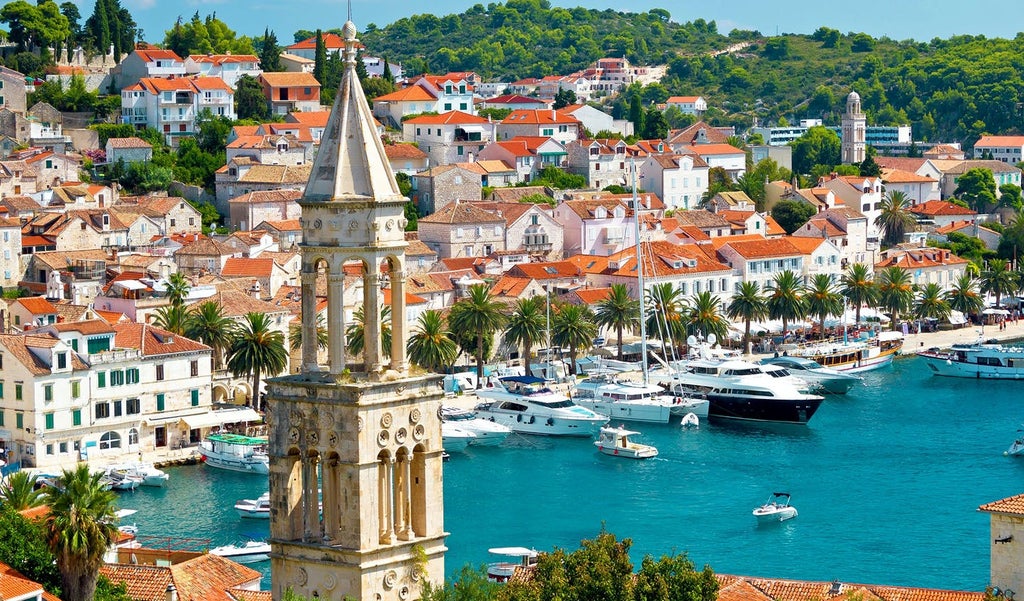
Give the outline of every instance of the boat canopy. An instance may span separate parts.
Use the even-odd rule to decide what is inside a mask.
[[[180,418],[186,423],[190,429],[197,429],[207,427],[218,426],[229,423],[248,422],[256,422],[262,419],[260,415],[254,410],[248,407],[243,407],[235,409],[230,409],[216,410],[205,413],[185,416]]]
[[[488,549],[489,553],[500,555],[522,557],[535,557],[539,554],[536,550],[523,547],[499,547]]]
[[[211,434],[206,437],[207,440],[239,445],[248,445],[253,446],[268,444],[268,439],[264,437],[253,437],[236,434]]]
[[[504,382],[511,382],[523,384],[541,384],[547,381],[545,379],[533,376],[528,376],[525,375],[521,376],[508,376],[499,378],[499,381]]]

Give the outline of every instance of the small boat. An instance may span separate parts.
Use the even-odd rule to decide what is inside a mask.
[[[213,548],[208,551],[212,554],[227,558],[239,563],[254,563],[268,560],[271,547],[269,543],[251,540],[239,545],[227,545]]]
[[[461,430],[468,431],[475,435],[468,443],[474,446],[493,446],[501,444],[512,431],[510,428],[496,422],[478,417],[474,412],[454,407],[441,407],[440,414],[443,423],[451,423]],[[442,428],[442,435],[445,429]]]
[[[699,428],[699,419],[697,415],[693,413],[687,413],[682,419],[680,425],[684,428]]]
[[[507,376],[489,382],[487,387],[477,391],[477,396],[487,401],[478,404],[474,410],[477,415],[508,427],[517,433],[542,435],[592,437],[609,421],[608,417],[576,404],[567,396],[550,388],[545,380],[530,376]]]
[[[119,524],[118,527],[119,532],[135,537],[138,533],[138,528],[136,524]],[[136,514],[138,510],[132,509],[120,509],[115,512],[115,516],[119,522],[132,515]]]
[[[268,440],[264,437],[252,437],[235,434],[211,434],[199,445],[199,452],[204,462],[212,467],[248,473],[263,474],[269,474],[269,459],[266,449]]]
[[[825,367],[816,361],[808,358],[784,355],[762,359],[760,363],[764,365],[772,365],[784,367],[793,375],[810,384],[816,385],[821,392],[832,394],[846,394],[854,384],[862,382],[862,379],[858,376]]]
[[[975,379],[996,379],[1015,380],[1024,379],[1024,347],[1001,345],[996,340],[984,341],[980,340],[972,344],[955,344],[949,349],[932,348],[918,353],[926,362],[933,375]]]
[[[242,518],[261,519],[270,519],[270,506],[269,491],[256,499],[243,499],[236,502],[234,508]]]
[[[501,547],[488,549],[490,553],[511,558],[507,560],[489,563],[487,567],[487,576],[489,581],[501,583],[507,582],[519,567],[527,568],[536,564],[538,555],[536,550],[523,547]]]
[[[162,487],[166,485],[169,479],[169,475],[165,472],[155,467],[152,463],[140,462],[128,462],[111,466],[110,469],[141,478],[141,485],[148,486]]]
[[[109,483],[112,490],[125,491],[133,491],[142,484],[143,478],[127,471],[111,468],[109,468],[104,472],[103,479]]]
[[[753,510],[753,514],[757,519],[759,523],[769,523],[780,522],[797,517],[798,514],[796,508],[790,505],[790,494],[783,492],[775,492],[764,505],[759,506]]]
[[[464,451],[470,443],[476,439],[476,434],[467,430],[465,430],[451,422],[442,422],[441,426],[443,449],[450,452]]]
[[[1024,435],[1019,434],[1017,438],[1003,454],[1005,456],[1019,456],[1024,455]],[[1024,432],[1024,430],[1018,430],[1018,433]]]
[[[632,442],[628,437],[641,433],[621,428],[605,427],[600,430],[600,437],[593,443],[601,453],[612,456],[636,459],[644,459],[658,456],[658,450],[655,446]]]

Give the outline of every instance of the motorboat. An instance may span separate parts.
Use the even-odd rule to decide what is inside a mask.
[[[486,400],[473,409],[478,416],[506,426],[516,433],[560,436],[595,437],[602,426],[608,423],[608,417],[576,404],[567,396],[550,388],[545,380],[531,376],[510,376],[492,379],[486,388],[477,391],[477,396]]]
[[[884,331],[867,340],[820,342],[805,346],[783,345],[779,347],[790,356],[797,356],[811,359],[825,367],[839,371],[857,373],[881,368],[891,364],[892,360],[902,349],[904,340],[901,332]]]
[[[142,462],[128,462],[110,466],[110,469],[116,470],[136,477],[141,478],[141,485],[148,486],[162,487],[166,485],[169,479],[169,475],[165,472],[155,467],[152,463]]]
[[[442,422],[441,426],[442,440],[444,450],[451,452],[463,451],[476,437],[475,433],[463,429],[459,426],[450,422]]]
[[[118,528],[119,532],[135,537],[138,533],[138,529],[136,524],[124,524],[120,523],[126,518],[136,514],[139,510],[131,509],[117,509],[114,514],[119,523]]]
[[[798,513],[795,507],[790,504],[791,494],[783,492],[774,492],[765,504],[758,507],[753,510],[753,516],[758,519],[758,523],[766,524],[785,521],[797,517]]]
[[[1019,437],[1012,443],[1008,450],[1004,452],[1004,456],[1019,456],[1024,455],[1024,437]]]
[[[506,557],[507,559],[487,564],[487,576],[489,581],[501,583],[507,582],[519,567],[528,568],[537,563],[538,554],[536,550],[523,547],[499,547],[488,549],[489,553]]]
[[[461,430],[470,432],[476,436],[469,440],[469,444],[475,446],[493,446],[501,444],[512,431],[510,428],[496,422],[478,417],[474,412],[454,407],[441,407],[440,414],[443,424],[448,423],[456,426]]]
[[[856,384],[862,382],[861,378],[852,374],[838,371],[824,366],[810,358],[794,356],[783,355],[762,359],[760,363],[764,365],[772,365],[785,368],[792,374],[808,383],[817,384],[817,389],[824,393],[835,394],[845,394]]]
[[[120,491],[133,491],[142,484],[143,478],[132,473],[114,468],[108,468],[104,471],[103,480],[109,483],[110,489]]]
[[[643,459],[655,457],[659,454],[656,447],[631,441],[630,437],[641,433],[621,428],[605,427],[600,429],[600,436],[594,443],[598,451],[606,455],[634,459]]]
[[[680,425],[684,428],[692,428],[694,429],[699,428],[699,419],[697,415],[692,413],[687,413],[681,420]]]
[[[719,419],[806,424],[821,405],[824,397],[806,392],[803,388],[803,382],[788,375],[787,370],[773,366],[765,366],[740,360],[699,359],[687,362],[686,371],[652,372],[652,378],[660,381],[674,393],[704,395],[710,403],[709,416],[713,419]]]
[[[243,499],[236,502],[234,506],[240,517],[254,519],[270,519],[270,504],[269,491],[256,499]]]
[[[608,416],[614,420],[661,423],[668,423],[673,415],[682,415],[686,413],[693,413],[707,417],[710,403],[705,399],[688,396],[667,394],[664,388],[656,385],[622,379],[615,374],[607,372],[592,372],[589,377],[579,382],[572,393],[573,401],[579,405]]]
[[[269,474],[269,458],[267,452],[267,437],[253,437],[236,434],[212,434],[200,443],[199,452],[204,462],[211,467],[247,473],[262,474]]]
[[[221,556],[239,563],[254,563],[268,560],[271,549],[271,544],[260,541],[251,540],[241,544],[220,546],[210,549],[210,554]]]
[[[932,348],[918,353],[925,361],[933,375],[977,379],[1006,379],[1011,380],[1024,379],[1024,346],[1013,346],[1003,345],[993,340],[984,342],[980,340],[972,344],[955,344],[949,349]]]

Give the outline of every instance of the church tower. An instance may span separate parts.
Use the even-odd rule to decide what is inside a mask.
[[[409,375],[406,358],[404,198],[399,191],[356,72],[356,28],[350,20],[343,27],[345,71],[304,193],[299,203],[302,209],[302,373],[268,381],[271,524],[271,571],[273,599],[280,599],[288,588],[305,598],[340,599],[347,596],[363,601],[403,601],[419,598],[423,579],[439,582],[444,578],[445,536],[443,525],[442,448],[439,414],[442,389],[439,375]],[[346,363],[344,297],[347,273],[361,294],[364,317],[364,349],[361,364]],[[327,323],[317,322],[317,280],[327,291]],[[328,365],[317,365],[318,327],[327,329]],[[382,344],[385,302],[390,308],[391,344],[386,350]]]
[[[847,96],[846,110],[841,123],[842,136],[841,143],[841,163],[846,164],[860,164],[866,159],[866,117],[861,111],[860,95],[853,91]]]

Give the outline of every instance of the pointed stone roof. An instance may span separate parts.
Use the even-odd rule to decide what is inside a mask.
[[[360,201],[371,198],[381,201],[404,201],[388,161],[384,146],[378,134],[372,114],[356,73],[356,27],[348,20],[342,29],[345,42],[345,71],[303,197],[303,202]]]

